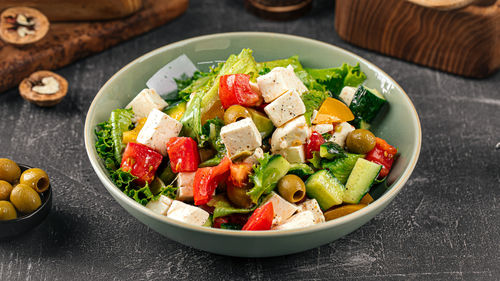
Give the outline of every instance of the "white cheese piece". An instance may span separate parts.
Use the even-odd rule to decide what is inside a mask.
[[[320,223],[325,222],[325,218],[323,213],[316,199],[309,199],[298,205],[298,212],[301,212],[310,211],[313,213],[314,217],[314,223]]]
[[[157,109],[153,109],[149,115],[143,127],[140,131],[137,137],[137,142],[145,145],[157,151],[166,157],[167,154],[167,143],[171,137],[176,137],[180,132],[182,128],[182,124],[161,111]]]
[[[285,150],[280,150],[275,153],[282,155],[289,163],[303,163],[306,161],[305,156],[304,144],[299,146],[294,146],[283,149]]]
[[[152,89],[155,89],[160,96],[164,96],[165,98],[172,99],[177,97],[177,85],[174,79],[180,79],[184,77],[192,77],[197,68],[187,56],[184,54],[173,60],[157,71],[146,83],[147,86]]]
[[[262,139],[260,133],[251,118],[246,118],[227,125],[221,128],[220,135],[230,157],[232,157],[244,151],[252,151],[261,146],[262,144]]]
[[[274,211],[273,226],[276,226],[281,224],[293,215],[298,209],[296,205],[289,202],[274,192],[271,193],[265,200],[262,204],[265,204],[272,201]]]
[[[276,230],[286,230],[306,227],[315,224],[315,220],[314,215],[311,211],[305,211],[296,214],[290,218],[282,224],[271,229]]]
[[[278,127],[295,118],[300,115],[304,114],[306,110],[305,106],[298,92],[294,90],[290,90],[285,93],[266,106],[264,110],[275,126]]]
[[[205,224],[209,216],[209,213],[200,208],[194,206],[189,204],[187,204],[177,200],[174,200],[167,212],[167,217],[183,222],[187,223],[201,226]]]
[[[259,162],[258,160],[262,159],[264,155],[262,148],[258,147],[260,148],[255,149],[254,153],[248,157],[243,160],[243,163],[256,164],[260,163]]]
[[[168,197],[164,195],[160,195],[160,198],[157,200],[148,202],[146,206],[149,209],[156,213],[163,215],[167,215],[167,212],[173,201],[173,200]]]
[[[345,145],[345,141],[349,133],[355,130],[355,127],[346,122],[344,122],[339,124],[335,127],[334,132],[330,140],[329,141],[336,143],[342,147],[346,146]]]
[[[308,90],[307,89],[300,79],[296,75],[292,66],[290,64],[287,68],[281,67],[277,67],[273,69],[268,73],[257,78],[257,83],[264,99],[266,103],[270,103],[284,93],[289,90],[296,90],[300,95]]]
[[[342,101],[348,106],[349,106],[358,88],[352,87],[347,86],[342,89],[340,94],[339,96]]]
[[[333,124],[316,124],[318,125],[314,125],[311,127],[311,131],[315,131],[319,133],[319,134],[323,134],[331,132],[334,129]]]
[[[153,109],[161,110],[169,104],[159,96],[154,89],[144,89],[126,106],[126,110],[130,108],[134,111],[134,120],[137,120],[141,118],[147,117]]]
[[[194,177],[196,172],[179,172],[177,178],[177,184],[178,188],[177,193],[177,200],[184,201],[189,201],[189,202],[193,201],[193,187]]]
[[[309,129],[307,125],[304,115],[290,121],[284,125],[276,129],[273,134],[271,140],[271,147],[273,152],[281,150],[291,146],[296,146],[305,144],[308,136],[309,136]]]

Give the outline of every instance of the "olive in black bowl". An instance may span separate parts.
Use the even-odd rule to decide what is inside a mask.
[[[7,220],[0,220],[0,240],[3,240],[17,236],[33,228],[41,223],[47,216],[50,211],[52,203],[52,189],[50,185],[42,192],[38,193],[40,200],[40,206],[32,212],[28,214],[24,214],[18,210],[14,209],[15,210],[10,209],[7,203],[4,203],[10,201],[0,201],[5,205],[3,209],[5,209],[9,212],[15,211],[18,217],[13,219]],[[22,174],[26,170],[33,168],[22,164],[18,164]]]

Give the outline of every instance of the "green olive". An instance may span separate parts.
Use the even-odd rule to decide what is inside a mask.
[[[11,184],[9,182],[2,180],[0,180],[0,200],[8,200],[8,199],[13,188]]]
[[[17,213],[14,207],[10,202],[6,201],[0,201],[0,221],[10,220],[13,219],[17,218]]]
[[[304,197],[306,193],[305,185],[301,178],[296,175],[290,174],[280,179],[278,183],[278,191],[281,196],[289,202],[294,203],[301,201]]]
[[[47,173],[41,169],[37,168],[32,168],[25,171],[21,174],[20,181],[21,184],[25,184],[29,186],[39,193],[46,191],[49,187],[50,182]]]
[[[19,184],[14,187],[11,193],[10,198],[11,203],[15,206],[18,211],[22,213],[32,213],[41,206],[41,200],[39,194],[33,189],[29,186],[25,184]]]
[[[229,124],[245,118],[251,118],[251,114],[249,112],[245,107],[238,105],[232,105],[224,112],[224,116],[223,116],[225,124]]]
[[[367,153],[374,148],[376,143],[376,139],[373,133],[368,130],[364,129],[357,129],[348,134],[346,141],[346,144],[349,151],[356,153],[363,154]]]
[[[233,184],[228,184],[226,190],[228,199],[236,206],[242,208],[250,208],[253,204],[253,203],[251,199],[247,193],[249,189],[242,187],[242,188],[234,186]]]
[[[21,171],[18,165],[13,161],[9,159],[4,158],[0,158],[0,180],[4,180],[12,184],[16,182],[19,178],[21,174]]]

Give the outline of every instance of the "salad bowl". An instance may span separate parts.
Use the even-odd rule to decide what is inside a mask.
[[[93,168],[106,189],[124,209],[144,224],[170,239],[192,247],[214,253],[232,256],[249,257],[262,257],[284,255],[303,251],[329,243],[356,230],[382,211],[402,189],[415,167],[419,156],[421,144],[421,129],[418,115],[411,101],[402,88],[382,70],[359,56],[332,45],[311,39],[283,34],[255,32],[239,32],[201,36],[173,43],[145,54],[127,65],[110,78],[97,94],[92,103],[87,114],[84,133],[86,150]],[[225,60],[231,54],[238,54],[242,48],[251,48],[257,61],[266,61],[298,55],[304,66],[314,68],[324,68],[341,65],[345,63],[353,65],[359,63],[363,72],[368,77],[364,84],[368,87],[379,89],[388,101],[389,107],[372,124],[372,131],[398,148],[399,156],[388,176],[383,194],[371,204],[360,210],[340,218],[308,227],[285,230],[259,231],[240,231],[210,228],[180,222],[153,212],[130,198],[113,184],[103,162],[98,156],[95,146],[96,138],[94,130],[98,124],[108,119],[112,110],[125,107],[144,87],[149,78],[167,63],[184,54],[191,59],[200,70],[208,71],[210,66]]]

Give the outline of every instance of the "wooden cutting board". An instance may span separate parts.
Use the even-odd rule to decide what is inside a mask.
[[[401,0],[337,0],[335,10],[335,28],[342,39],[356,45],[382,53],[436,69],[464,76],[480,78],[488,76],[500,68],[500,0],[494,1],[483,6],[473,5],[448,9],[427,7]],[[412,0],[411,2],[420,3],[434,1]]]
[[[37,70],[52,70],[62,67],[87,56],[104,50],[121,42],[160,26],[182,14],[188,7],[188,0],[144,0],[142,9],[130,16],[121,19],[105,21],[85,22],[56,22],[51,24],[48,34],[41,40],[36,43],[19,47],[0,42],[0,93],[18,85],[21,80]]]

